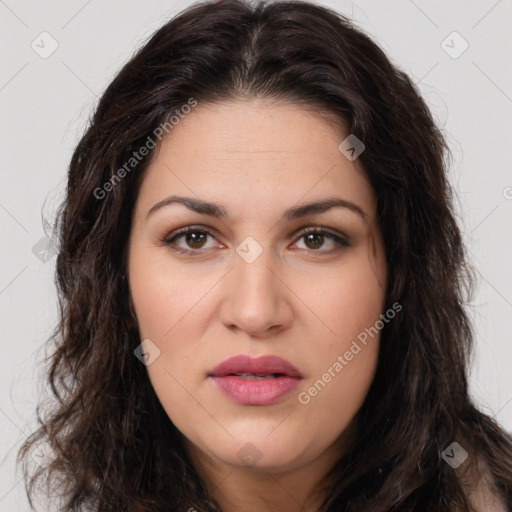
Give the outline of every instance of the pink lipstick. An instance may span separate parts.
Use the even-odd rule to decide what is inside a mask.
[[[247,355],[238,355],[222,362],[210,372],[209,377],[222,393],[235,402],[244,405],[269,405],[276,402],[296,388],[302,377],[299,371],[289,362],[277,356],[264,356],[253,358]]]

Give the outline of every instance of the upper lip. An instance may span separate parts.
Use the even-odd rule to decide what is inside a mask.
[[[302,376],[295,366],[288,361],[277,356],[269,355],[261,356],[256,358],[246,355],[238,355],[225,360],[215,367],[208,375],[217,377],[240,373],[257,374],[281,374],[292,377],[298,378],[302,378]]]

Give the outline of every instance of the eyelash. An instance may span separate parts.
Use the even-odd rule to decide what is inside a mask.
[[[197,256],[204,250],[200,249],[185,249],[177,247],[173,247],[172,244],[176,242],[176,240],[185,235],[191,233],[202,233],[215,238],[213,234],[206,229],[193,226],[188,226],[190,227],[183,228],[175,232],[170,236],[165,237],[160,241],[170,248],[170,249],[181,254]],[[323,226],[317,226],[313,227],[309,227],[302,230],[297,240],[309,234],[323,235],[333,240],[338,246],[336,249],[328,251],[327,254],[332,253],[351,246],[350,245],[347,240],[340,236],[335,234],[330,231],[326,231]],[[318,253],[327,252],[320,250],[306,249],[307,252],[312,253]]]

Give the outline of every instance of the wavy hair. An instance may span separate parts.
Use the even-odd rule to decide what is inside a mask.
[[[469,393],[467,375],[474,335],[465,308],[473,292],[474,272],[469,265],[455,215],[454,196],[446,175],[450,157],[448,145],[414,83],[372,40],[346,18],[332,10],[303,1],[260,2],[223,0],[194,4],[159,28],[122,68],[104,92],[69,163],[66,194],[53,226],[59,245],[55,280],[58,291],[59,321],[47,343],[52,349],[46,360],[50,399],[37,407],[39,427],[19,450],[30,505],[41,481],[61,510],[134,511],[219,511],[183,450],[182,438],[157,399],[145,368],[133,354],[140,341],[126,277],[127,247],[135,201],[154,149],[100,199],[98,192],[173,113],[192,98],[201,103],[256,97],[292,103],[332,115],[367,146],[359,159],[376,194],[378,220],[383,236],[388,272],[386,307],[398,301],[404,310],[382,330],[379,358],[374,381],[356,418],[358,437],[325,478],[325,498],[320,512],[371,512],[470,511],[467,488],[478,479],[462,466],[455,471],[442,459],[442,452],[455,440],[468,452],[471,467],[487,466],[497,491],[512,508],[512,439],[492,418],[479,411]],[[31,468],[28,455],[44,440],[56,454],[48,467]]]

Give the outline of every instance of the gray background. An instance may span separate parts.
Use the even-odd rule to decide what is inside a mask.
[[[20,472],[15,472],[14,457],[20,443],[35,425],[34,410],[38,395],[43,391],[42,370],[36,363],[44,354],[43,345],[56,321],[56,298],[53,282],[55,258],[48,253],[46,262],[38,242],[44,237],[42,212],[51,220],[64,192],[67,165],[74,147],[83,130],[92,107],[120,67],[149,35],[190,1],[57,1],[39,2],[0,0],[0,38],[3,53],[0,65],[1,152],[0,229],[2,244],[0,267],[0,309],[2,332],[2,356],[0,360],[0,430],[2,437],[0,456],[0,512],[29,511]],[[512,348],[509,326],[512,309],[511,233],[512,203],[512,178],[510,167],[512,124],[512,76],[509,57],[512,46],[512,0],[452,1],[388,1],[368,0],[355,3],[339,0],[321,2],[352,18],[379,43],[391,58],[415,80],[447,137],[455,159],[449,174],[458,194],[460,219],[470,259],[479,272],[479,287],[469,310],[474,322],[478,342],[471,374],[471,390],[483,410],[497,418],[508,430],[512,430],[512,377],[510,367]],[[43,53],[51,50],[54,39],[59,47],[49,56]]]

